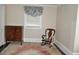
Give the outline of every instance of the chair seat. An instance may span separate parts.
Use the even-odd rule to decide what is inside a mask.
[[[42,35],[42,40],[40,41],[42,41],[41,45],[44,46],[42,45],[47,45],[48,44],[50,48],[51,46],[52,41],[54,34],[55,36],[55,29],[53,29],[47,28],[45,31],[45,35]]]

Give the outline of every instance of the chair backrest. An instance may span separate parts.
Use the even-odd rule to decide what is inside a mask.
[[[51,40],[52,42],[52,38],[55,34],[55,29],[46,28],[48,29],[45,30],[45,34],[50,42]]]

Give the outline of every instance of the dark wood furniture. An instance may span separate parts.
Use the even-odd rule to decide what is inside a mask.
[[[22,26],[5,26],[5,36],[6,42],[9,41],[20,41],[22,45]]]
[[[55,29],[48,28],[45,30],[45,34],[43,35],[42,36],[42,43],[41,44],[42,46],[48,44],[50,48],[52,45],[51,46],[52,40],[53,38],[54,40],[55,30]]]

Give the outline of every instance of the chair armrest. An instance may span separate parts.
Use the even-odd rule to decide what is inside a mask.
[[[42,35],[42,39],[45,39],[46,35]]]

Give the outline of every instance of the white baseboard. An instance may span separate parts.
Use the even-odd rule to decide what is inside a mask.
[[[40,38],[24,38],[23,41],[26,42],[41,42],[42,39]]]
[[[71,51],[67,48],[61,43],[59,41],[55,40],[55,44],[67,55],[72,55],[72,51]]]

